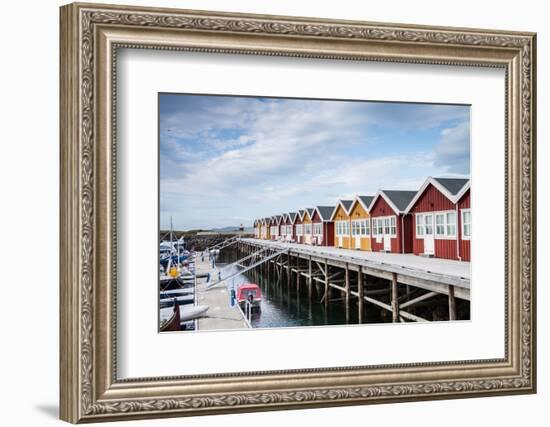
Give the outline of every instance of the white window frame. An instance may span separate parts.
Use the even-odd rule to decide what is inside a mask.
[[[321,236],[323,233],[322,227],[322,223],[313,223],[313,234],[317,236]]]
[[[377,225],[376,230],[375,234],[373,230],[373,236],[389,236],[393,238],[397,237],[397,215],[389,215],[391,216],[386,216],[373,218],[373,226]],[[379,232],[381,229],[382,233]],[[388,232],[385,231],[388,230]]]
[[[301,235],[299,236],[303,235],[303,224],[296,224],[296,235]]]
[[[309,235],[313,234],[312,233],[312,225],[311,223],[308,223],[304,224],[304,234]]]
[[[434,238],[441,240],[456,240],[457,236],[458,220],[455,210],[447,210],[443,211],[425,212],[424,215],[433,215],[433,224]],[[448,220],[448,215],[451,214],[454,216],[454,224],[450,224]],[[454,225],[454,234],[449,234],[447,228],[451,226]],[[437,216],[443,217],[443,223],[438,225],[437,221]],[[443,233],[438,233],[438,227],[443,227]]]
[[[461,209],[461,236],[462,240],[470,240],[471,238],[471,211],[470,207],[465,209]],[[464,215],[466,213],[470,214],[470,219],[468,223],[468,224],[470,228],[470,235],[466,236],[464,232],[464,224],[465,226]]]
[[[338,220],[340,221],[336,221],[336,235],[339,236],[349,236],[350,230],[349,225],[349,220]]]
[[[423,239],[425,235],[424,230],[425,232],[424,216],[426,216],[422,213],[420,213],[415,215],[415,234],[416,238],[421,239]],[[419,228],[421,231],[421,233],[419,233]]]

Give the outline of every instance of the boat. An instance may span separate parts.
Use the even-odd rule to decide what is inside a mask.
[[[193,304],[194,302],[194,295],[189,294],[187,295],[169,296],[165,298],[163,298],[161,293],[160,302],[160,308],[171,307],[173,306],[175,300],[180,305]]]
[[[208,310],[210,306],[204,305],[184,305],[180,306],[178,303],[179,308],[180,324],[200,317],[204,315]],[[171,307],[160,308],[160,319],[161,325],[162,323],[168,321],[172,316],[175,310]]]
[[[173,308],[169,309],[170,311],[170,315],[163,318],[162,311],[161,309],[160,330],[161,332],[176,331],[181,331],[181,324],[179,304],[175,299]]]
[[[194,288],[194,280],[192,281],[183,280],[179,278],[161,278],[159,282],[161,291],[164,291],[174,289],[179,289]]]
[[[262,295],[260,287],[256,284],[253,283],[241,284],[237,289],[236,295],[236,299],[240,306],[244,306],[248,303],[252,305],[253,308],[261,308]]]
[[[160,291],[160,298],[163,299],[177,296],[194,294],[194,288],[185,288],[183,289],[174,289],[170,290]]]

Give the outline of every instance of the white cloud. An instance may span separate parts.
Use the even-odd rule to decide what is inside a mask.
[[[393,110],[369,115],[373,111],[378,111],[369,104],[364,104],[358,108],[358,103],[297,101],[287,102],[272,101],[264,102],[252,99],[234,98],[222,103],[206,106],[200,111],[173,114],[162,118],[161,129],[171,129],[162,136],[163,151],[170,153],[161,156],[161,192],[162,196],[161,221],[170,215],[174,215],[174,224],[182,228],[215,227],[230,225],[237,218],[251,221],[254,217],[297,210],[306,206],[335,204],[338,198],[361,194],[374,194],[378,188],[414,189],[420,186],[426,176],[450,172],[454,145],[463,130],[451,127],[443,132],[436,153],[395,154],[368,157],[353,155],[353,146],[363,150],[378,141],[378,136],[370,133],[367,126],[369,120],[395,127],[401,122],[403,126],[431,127],[461,114],[445,108],[440,112],[433,106],[426,108],[414,118],[405,120]],[[200,150],[191,150],[176,142],[177,138],[201,140]],[[220,134],[226,129],[237,130],[239,134],[229,138]]]
[[[470,129],[469,122],[465,121],[454,127],[441,130],[441,137],[440,141],[435,148],[435,154],[434,165],[441,167],[448,173],[469,174],[470,170]]]

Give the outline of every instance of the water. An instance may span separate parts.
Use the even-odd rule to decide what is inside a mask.
[[[245,283],[256,283],[261,287],[263,299],[260,310],[253,312],[251,323],[254,328],[269,328],[358,324],[358,314],[357,305],[352,302],[347,319],[344,299],[342,294],[336,290],[331,290],[330,302],[327,309],[320,301],[323,296],[324,288],[313,286],[312,299],[309,298],[307,285],[302,277],[299,293],[297,289],[295,273],[292,277],[292,282],[289,286],[286,280],[286,273],[282,274],[277,278],[275,274],[269,280],[259,272],[263,269],[256,269],[255,271],[237,275],[234,279],[230,279],[227,284],[228,288],[235,287]],[[363,323],[378,323],[392,321],[383,315],[378,307],[368,305],[371,309],[364,312]],[[218,262],[218,267],[222,267],[237,259],[235,254],[230,251],[223,251]],[[238,272],[237,267],[227,267],[222,275],[226,276],[231,272]]]

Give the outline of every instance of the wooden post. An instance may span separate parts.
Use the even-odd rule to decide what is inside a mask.
[[[325,269],[324,273],[325,273],[325,298],[324,302],[325,308],[328,308],[329,294],[329,289],[328,282],[329,284],[328,273],[328,262],[326,257],[325,260],[325,266],[324,264]]]
[[[350,317],[350,293],[349,272],[349,266],[347,262],[345,264],[345,303],[346,319],[346,323],[349,323]]]
[[[456,309],[456,302],[454,294],[454,286],[450,285],[449,285],[448,289],[449,289],[448,295],[449,313],[449,320],[456,320],[457,316]]]
[[[358,322],[359,324],[363,323],[364,301],[364,296],[363,275],[362,268],[363,267],[359,266],[358,277],[358,296],[359,294],[358,301]]]
[[[286,258],[286,281],[287,285],[290,285],[290,253],[289,253]]]
[[[296,278],[297,292],[299,296],[300,284],[300,278],[299,263],[299,259],[300,258],[296,257]]]
[[[312,264],[311,255],[309,255],[308,262],[308,296],[311,302],[312,294]]]
[[[391,291],[392,301],[392,321],[395,323],[399,322],[399,311],[398,294],[397,279],[397,275],[396,273],[392,273]]]

